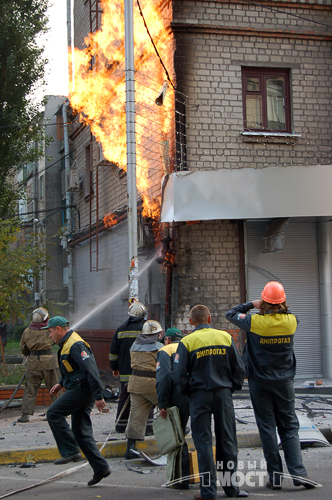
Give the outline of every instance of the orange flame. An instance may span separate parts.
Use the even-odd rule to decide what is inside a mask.
[[[111,213],[109,214],[105,214],[104,218],[103,219],[104,224],[106,228],[110,228],[117,224],[118,222],[117,217],[115,216],[116,215]]]
[[[70,66],[74,68],[74,78],[71,84],[70,102],[73,109],[80,114],[81,121],[89,125],[97,141],[102,144],[104,157],[126,171],[126,133],[124,23],[123,0],[101,0],[102,14],[100,30],[85,37],[86,47],[80,50],[76,48],[70,56]],[[136,175],[138,192],[141,193],[144,204],[143,215],[159,220],[160,205],[154,198],[160,195],[160,182],[169,161],[169,145],[173,138],[174,93],[169,85],[163,106],[156,106],[155,100],[165,79],[165,72],[156,54],[135,1],[134,6],[135,77],[136,123]],[[167,41],[168,33],[164,25],[165,11],[162,16],[155,0],[139,0],[145,20],[161,58],[167,64]],[[112,215],[106,217],[106,224],[114,223],[114,219]]]

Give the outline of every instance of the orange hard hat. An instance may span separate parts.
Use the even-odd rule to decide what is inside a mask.
[[[280,283],[275,281],[271,281],[266,284],[261,294],[262,299],[266,302],[272,304],[279,304],[285,301],[286,300],[286,296],[283,285]]]

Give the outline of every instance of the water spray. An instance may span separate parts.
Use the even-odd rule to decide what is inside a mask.
[[[109,303],[111,302],[128,288],[128,283],[125,283],[121,288],[116,291],[113,295],[109,297],[87,314],[81,319],[74,323],[75,324],[71,327],[73,330],[76,328],[92,316],[102,309]],[[150,267],[152,263],[156,260],[157,256],[157,254],[155,254],[137,274],[137,278]]]

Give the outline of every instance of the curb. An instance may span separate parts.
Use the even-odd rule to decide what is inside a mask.
[[[51,462],[60,457],[57,447],[53,446],[48,447],[24,449],[16,449],[4,451],[0,451],[0,465],[6,465],[19,464],[31,462]],[[127,442],[126,440],[108,441],[101,454],[106,458],[124,458]],[[257,431],[251,432],[237,432],[238,448],[256,448],[261,447],[261,441]],[[159,451],[155,439],[151,437],[141,442],[137,443],[139,449],[149,456],[158,455]],[[332,441],[332,432],[331,427],[319,427],[320,431],[330,443]],[[192,438],[186,438],[189,450],[194,450],[194,446]],[[97,443],[99,449],[103,443]]]

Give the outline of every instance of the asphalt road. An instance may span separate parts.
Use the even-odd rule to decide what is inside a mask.
[[[125,500],[166,500],[175,498],[192,499],[194,494],[199,493],[198,484],[193,485],[189,491],[172,490],[161,486],[165,483],[165,468],[152,466],[146,463],[129,463],[135,466],[140,472],[128,470],[126,460],[117,458],[108,461],[113,471],[111,475],[93,487],[87,487],[87,482],[92,476],[92,471],[89,465],[79,470],[59,479],[23,492],[19,492],[9,497],[18,500],[60,500],[80,500],[100,498],[107,499],[111,498]],[[261,468],[263,457],[261,448],[252,449],[244,448],[239,450],[239,459],[241,466],[242,477],[249,477],[250,483],[254,483],[254,487],[245,483],[241,488],[249,491],[250,498],[257,499],[264,497],[279,498],[283,500],[332,500],[332,476],[331,472],[332,456],[332,447],[317,447],[303,449],[303,460],[307,469],[309,477],[323,486],[310,490],[294,487],[290,479],[285,479],[282,491],[271,491],[259,485],[259,477],[255,472],[260,471],[263,484],[267,481]],[[0,500],[3,495],[38,483],[79,464],[56,466],[52,464],[40,464],[32,468],[20,468],[16,466],[0,466]],[[217,497],[223,497],[222,488],[217,488],[220,492]]]

